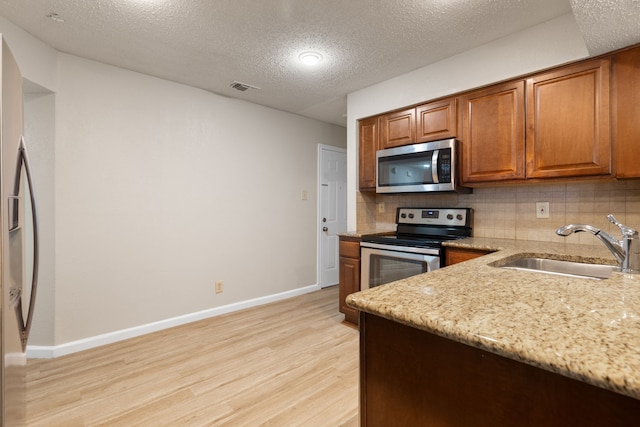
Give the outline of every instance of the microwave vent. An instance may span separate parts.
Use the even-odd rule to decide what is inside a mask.
[[[235,81],[229,85],[231,87],[238,90],[243,92],[248,90],[249,89],[261,90],[260,89],[260,88],[256,86],[245,83]]]

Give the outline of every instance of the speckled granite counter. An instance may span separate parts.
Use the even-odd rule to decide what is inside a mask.
[[[388,235],[395,234],[396,230],[391,224],[388,228],[370,229],[360,229],[353,231],[342,232],[336,234],[340,237],[349,237],[360,238],[366,235]]]
[[[614,259],[605,247],[494,239],[470,238],[447,244],[455,247],[498,251],[488,255],[431,272],[353,294],[347,297],[347,304],[351,307],[557,373],[636,398],[640,400],[640,275],[615,273],[607,280],[595,280],[497,268],[491,265],[499,265],[514,256],[537,255],[559,259],[582,260],[615,264]]]

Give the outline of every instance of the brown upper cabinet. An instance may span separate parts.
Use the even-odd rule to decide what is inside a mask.
[[[457,136],[457,98],[449,98],[443,100],[430,103],[416,107],[416,142],[419,143],[439,140],[453,138]]]
[[[448,98],[442,100],[431,102],[417,107],[389,113],[380,116],[380,124],[379,149],[393,148],[406,145],[457,137],[457,98]]]
[[[359,120],[359,189],[364,191],[369,190],[375,190],[376,186],[376,152],[378,148],[378,117],[373,117]]]
[[[380,130],[379,149],[391,148],[415,143],[416,125],[416,113],[415,108],[389,113],[381,116],[379,122]]]
[[[640,95],[640,44],[608,55],[559,67],[511,81],[496,84],[410,108],[385,114],[360,122],[360,189],[375,189],[375,150],[441,139],[459,137],[461,141],[461,182],[469,187],[501,183],[576,178],[640,178]]]
[[[359,120],[359,189],[363,191],[376,190],[376,150],[412,144],[456,137],[457,131],[457,98],[449,98],[422,105],[417,107],[365,119]]]
[[[610,63],[609,59],[599,59],[566,66],[522,80],[500,84],[462,95],[462,145],[463,149],[462,170],[462,182],[467,185],[505,181],[611,175],[611,149],[609,115]]]
[[[525,146],[524,123],[525,117],[524,80],[518,80],[467,93],[461,97],[462,119],[462,182],[466,184],[525,179]]]
[[[599,59],[576,64],[533,76],[526,80],[526,101],[527,105],[526,122],[526,178],[548,178],[605,175],[611,174],[611,149],[609,115],[610,67],[610,59]]]
[[[616,156],[616,174],[618,178],[640,178],[640,50],[640,46],[617,53],[613,59],[613,95],[612,104],[613,134]]]

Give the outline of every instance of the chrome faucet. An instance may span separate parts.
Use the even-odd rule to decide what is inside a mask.
[[[584,224],[570,224],[557,229],[556,234],[566,237],[573,233],[582,232],[589,232],[603,242],[606,247],[610,250],[620,264],[622,272],[640,274],[640,237],[638,231],[619,223],[611,214],[606,217],[609,221],[619,227],[622,233],[622,240],[618,240],[605,232],[595,227]]]

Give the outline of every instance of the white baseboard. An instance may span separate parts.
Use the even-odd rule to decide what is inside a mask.
[[[230,304],[151,323],[78,340],[54,346],[43,346],[31,345],[27,346],[27,358],[54,358],[116,342],[188,323],[269,303],[282,300],[321,289],[318,285],[311,285],[302,288]]]

